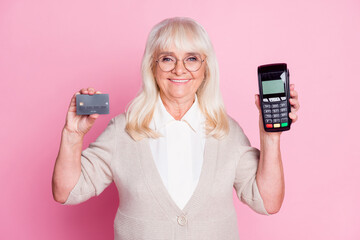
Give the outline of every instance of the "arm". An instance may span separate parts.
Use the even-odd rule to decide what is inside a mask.
[[[260,134],[260,158],[256,177],[256,181],[267,212],[271,214],[277,213],[280,209],[284,198],[285,190],[284,176],[280,150],[280,134]]]
[[[259,97],[257,94],[255,102],[260,114],[259,120],[260,134],[260,158],[256,177],[256,181],[267,212],[271,214],[277,213],[280,209],[285,195],[285,187],[283,167],[282,162],[280,148],[280,140],[281,132],[265,132],[263,125],[259,101]],[[293,123],[298,119],[296,112],[299,110],[298,94],[294,89],[294,85],[290,84],[290,97],[291,95],[290,103],[292,106],[289,115]]]
[[[78,135],[70,132],[64,128],[62,132],[61,142],[59,152],[56,161],[53,173],[52,188],[54,200],[60,203],[64,203],[68,197],[71,191],[77,182],[80,176],[81,172],[81,155],[83,140],[83,136]]]
[[[81,171],[81,156],[83,140],[84,135],[90,130],[96,119],[100,115],[96,114],[88,116],[82,116],[76,115],[76,94],[91,94],[100,93],[91,88],[87,89],[83,89],[76,93],[74,95],[71,100],[66,119],[66,123],[62,132],[61,142],[58,155],[55,163],[52,181],[52,189],[54,200],[60,203],[64,203],[80,177]]]

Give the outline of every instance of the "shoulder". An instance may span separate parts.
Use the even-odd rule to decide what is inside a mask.
[[[119,127],[119,129],[125,128],[126,122],[126,117],[125,113],[120,113],[122,114],[119,114],[111,119],[112,122],[118,127]]]
[[[229,135],[234,134],[244,134],[243,130],[242,128],[236,120],[231,117],[232,116],[227,115],[229,124]]]
[[[126,123],[127,125],[126,117],[126,113],[121,113],[112,118],[111,121],[115,126],[115,132],[119,138],[120,139],[127,141],[129,141],[127,140],[133,141],[133,140],[130,136],[126,130]]]
[[[228,115],[229,128],[229,132],[228,137],[227,137],[229,141],[239,142],[243,145],[249,145],[249,141],[242,128],[237,121],[230,116]]]

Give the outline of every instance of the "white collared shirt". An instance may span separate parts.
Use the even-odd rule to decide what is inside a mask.
[[[174,202],[178,205],[180,209],[183,209],[188,201],[191,197],[198,183],[203,162],[203,158],[205,143],[205,119],[199,107],[196,95],[195,100],[192,106],[186,113],[181,120],[176,120],[168,113],[159,95],[153,118],[150,124],[150,128],[160,133],[162,137],[155,139],[150,139],[150,146],[154,160],[163,182]]]

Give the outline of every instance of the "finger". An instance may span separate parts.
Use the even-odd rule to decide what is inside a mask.
[[[88,94],[88,89],[86,88],[84,88],[80,90],[80,93],[83,94]]]
[[[290,90],[294,90],[295,88],[295,84],[290,84]]]
[[[299,102],[297,99],[291,99],[293,98],[289,99],[290,104],[293,109],[294,107],[295,112],[299,110],[300,107]]]
[[[297,91],[293,90],[290,90],[290,94],[291,98],[293,98],[298,99],[298,95]]]
[[[292,123],[295,123],[298,119],[298,115],[292,112],[289,113],[289,118],[292,119]]]
[[[101,115],[99,114],[92,114],[88,116],[91,118],[96,119]]]
[[[91,95],[95,94],[95,89],[90,87],[86,90],[88,90],[89,95]]]
[[[91,127],[99,116],[99,114],[90,114],[92,115],[88,115],[90,116],[86,118],[86,120]]]
[[[260,112],[260,103],[259,94],[255,94],[255,104],[257,107]]]
[[[76,107],[76,100],[76,95],[80,94],[80,92],[76,92],[72,97],[69,105],[69,111],[73,111],[72,112],[76,110],[76,108],[75,109],[75,110],[72,108]]]

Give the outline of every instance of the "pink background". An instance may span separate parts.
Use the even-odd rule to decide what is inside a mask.
[[[286,0],[264,1],[187,1],[156,0],[148,1],[112,1],[67,0],[57,1],[35,0],[1,0],[0,5],[0,89],[1,93],[0,142],[0,239],[113,239],[113,221],[119,200],[113,184],[98,197],[76,206],[62,206],[53,200],[51,192],[51,177],[59,145],[61,132],[70,98],[79,88],[91,86],[111,95],[111,114],[100,118],[85,139],[85,147],[101,133],[111,118],[124,111],[125,107],[138,91],[140,86],[140,64],[147,36],[152,26],[164,18],[176,16],[189,16],[201,23],[208,32],[213,42],[219,61],[221,77],[221,88],[228,113],[240,123],[254,146],[259,146],[258,125],[258,114],[254,102],[254,94],[258,91],[256,70],[258,65],[276,62],[287,62],[291,73],[291,79],[300,95],[299,121],[287,132],[282,134],[282,151],[286,183],[286,195],[281,211],[277,214],[269,217],[258,215],[234,198],[238,214],[240,236],[242,240],[260,239],[293,240],[316,239],[360,239],[360,190],[359,97],[360,80],[358,72],[360,67],[360,4],[359,0],[325,1],[290,1]]]

